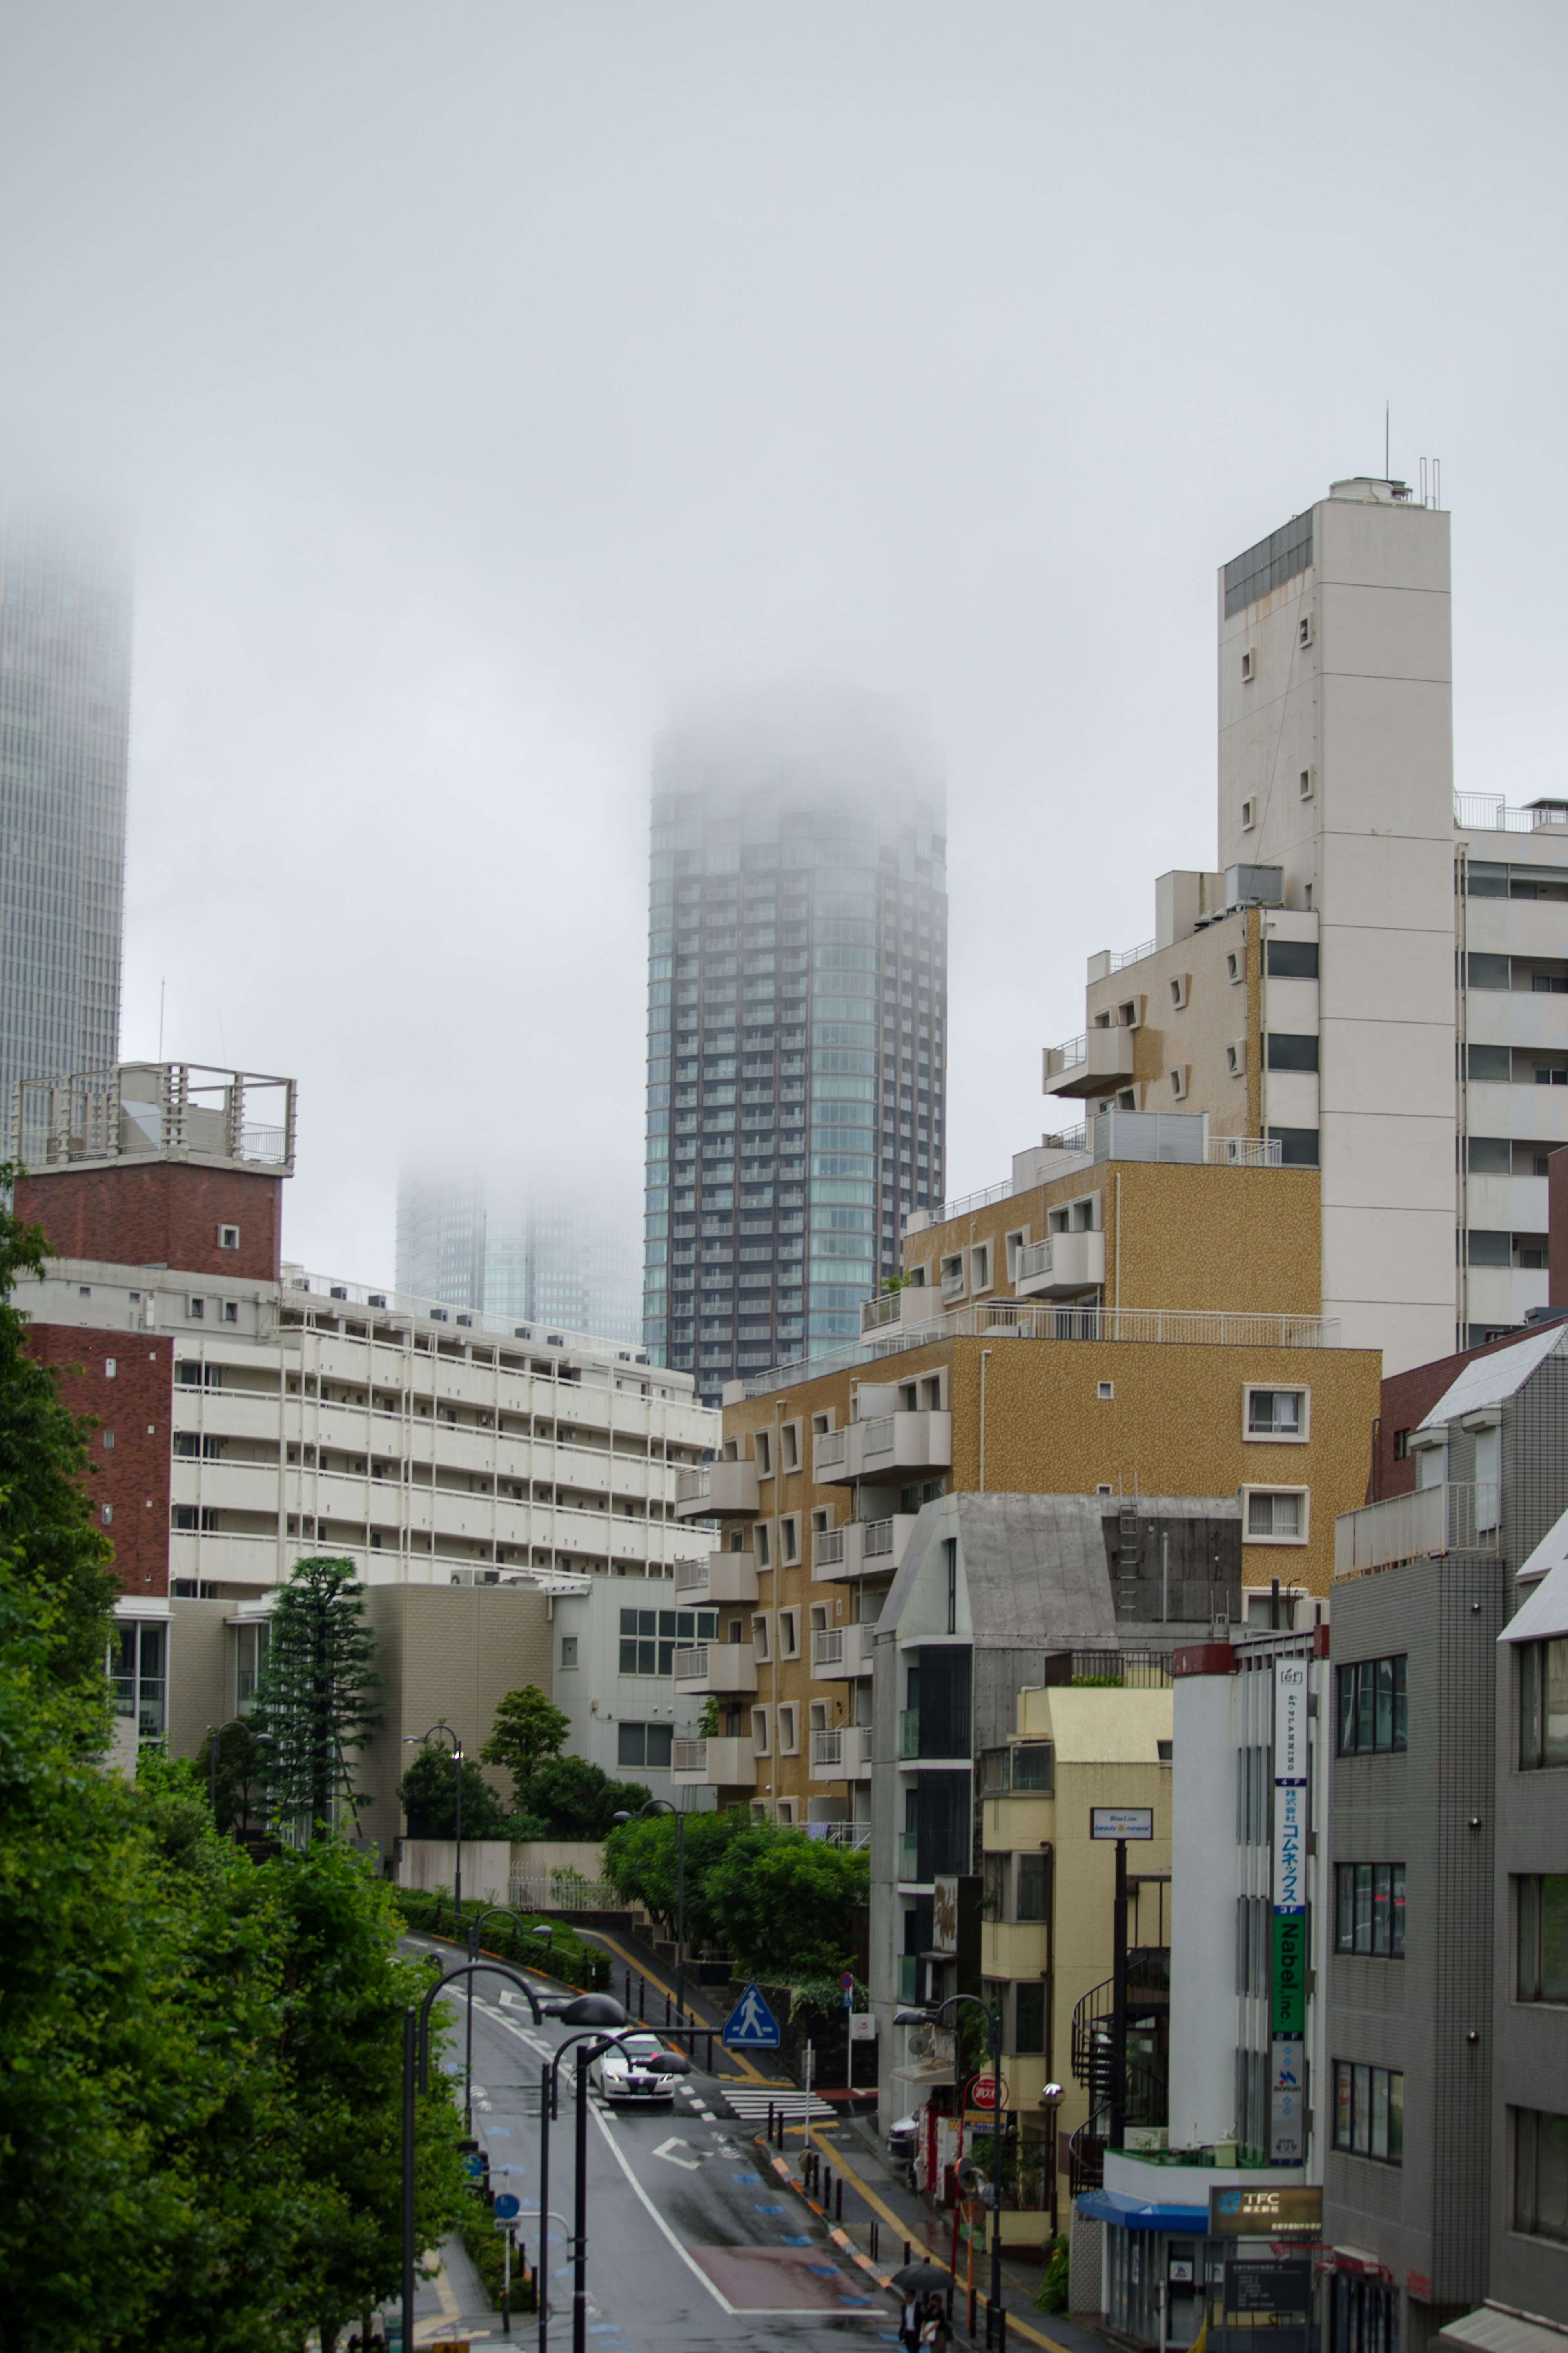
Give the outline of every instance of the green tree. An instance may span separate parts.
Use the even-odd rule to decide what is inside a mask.
[[[271,1817],[307,1836],[327,1836],[343,1805],[353,1819],[355,1804],[349,1756],[365,1746],[381,1715],[374,1695],[381,1681],[372,1667],[375,1638],[363,1618],[363,1593],[349,1560],[318,1556],[297,1564],[272,1609],[266,1666],[259,1680],[252,1722],[271,1742],[263,1769]]]
[[[112,1546],[93,1524],[93,1505],[88,1489],[89,1419],[73,1415],[61,1398],[59,1374],[27,1354],[27,1314],[13,1300],[25,1278],[42,1278],[49,1256],[43,1229],[21,1221],[5,1203],[5,1191],[24,1175],[19,1166],[0,1166],[0,1550],[22,1585],[57,1597],[62,1606],[46,1619],[54,1673],[65,1680],[100,1677],[117,1585],[109,1572]]]
[[[258,1745],[257,1734],[247,1722],[231,1722],[214,1734],[210,1731],[203,1742],[195,1761],[205,1795],[209,1784],[209,1753],[216,1736],[217,1754],[216,1779],[216,1826],[221,1832],[243,1839],[258,1820],[265,1801],[265,1747]]]
[[[676,1821],[670,1814],[659,1812],[613,1829],[605,1841],[605,1872],[624,1901],[646,1907],[672,1932],[677,1914],[678,1864]],[[754,1825],[742,1814],[692,1812],[685,1815],[686,1915],[689,1940],[696,1947],[718,1941],[717,1924],[707,1899],[708,1882],[730,1847],[743,1841],[742,1852],[757,1852],[772,1833],[766,1825]]]
[[[734,1840],[705,1880],[704,1900],[721,1940],[750,1968],[768,1968],[794,1978],[844,1968],[855,1950],[858,1915],[868,1901],[868,1858],[862,1852],[808,1838],[797,1831],[770,1830],[760,1847],[748,1839]]]
[[[434,1745],[423,1750],[403,1775],[396,1794],[406,1816],[409,1837],[452,1839],[456,1834],[456,1788],[458,1770],[449,1748]],[[462,1792],[462,1828],[464,1840],[502,1838],[508,1834],[508,1818],[477,1762],[466,1758],[461,1765]]]
[[[514,1809],[520,1815],[532,1811],[529,1792],[533,1777],[542,1765],[559,1756],[570,1731],[570,1718],[536,1686],[529,1684],[507,1693],[496,1706],[490,1735],[479,1753],[481,1763],[508,1770],[512,1777]]]
[[[563,1757],[543,1765],[530,1783],[528,1813],[518,1825],[516,1835],[559,1840],[601,1840],[610,1835],[616,1811],[636,1812],[651,1795],[642,1785],[616,1780],[593,1762],[575,1757]]]

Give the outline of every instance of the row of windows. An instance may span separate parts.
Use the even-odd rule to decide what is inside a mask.
[[[1406,1661],[1404,1655],[1342,1665],[1338,1671],[1338,1746],[1340,1755],[1405,1752],[1406,1746]]]
[[[671,1677],[676,1647],[716,1639],[719,1620],[715,1610],[658,1610],[623,1609],[620,1612],[618,1671],[622,1675]]]

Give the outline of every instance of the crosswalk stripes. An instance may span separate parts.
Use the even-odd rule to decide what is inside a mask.
[[[807,2116],[808,2095],[801,2089],[747,2084],[724,2086],[721,2096],[736,2117],[745,2122],[765,2122],[770,2107],[791,2122],[826,2120],[837,2113],[830,2105],[811,2094]]]

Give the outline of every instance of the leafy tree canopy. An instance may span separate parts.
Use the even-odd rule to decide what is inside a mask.
[[[456,1837],[457,1779],[459,1769],[449,1749],[434,1745],[422,1750],[402,1777],[396,1792],[407,1820],[409,1837],[451,1839]],[[462,1831],[464,1841],[506,1838],[509,1819],[478,1763],[465,1757],[460,1768],[462,1783]]]
[[[858,1915],[868,1899],[868,1862],[865,1854],[809,1839],[801,1831],[750,1821],[742,1815],[691,1813],[685,1816],[687,1928],[692,1944],[722,1944],[747,1968],[795,1980],[842,1969],[853,1958]],[[677,1908],[677,1829],[672,1816],[660,1813],[615,1829],[605,1844],[605,1872],[623,1898],[641,1904],[667,1924],[673,1924]]]
[[[365,1746],[382,1713],[374,1697],[380,1680],[373,1669],[374,1637],[363,1616],[363,1594],[350,1560],[318,1556],[297,1563],[270,1615],[267,1660],[257,1690],[252,1726],[270,1740],[263,1768],[270,1812],[278,1820],[294,1824],[314,1837],[327,1834],[342,1806],[352,1820],[354,1804],[350,1756]]]
[[[479,1762],[508,1770],[512,1775],[514,1805],[520,1814],[533,1810],[530,1801],[530,1786],[540,1767],[559,1756],[570,1731],[569,1717],[536,1686],[529,1684],[505,1694],[496,1708],[490,1735],[479,1753]]]
[[[25,1173],[16,1165],[0,1166],[0,1551],[22,1586],[56,1598],[62,1606],[45,1619],[52,1672],[63,1680],[100,1679],[117,1583],[109,1573],[113,1547],[93,1522],[93,1505],[88,1488],[89,1419],[73,1415],[61,1398],[59,1374],[26,1353],[27,1314],[15,1303],[27,1278],[42,1278],[49,1254],[43,1228],[22,1221],[5,1204],[4,1191]]]
[[[562,1757],[542,1767],[530,1782],[527,1814],[514,1822],[513,1835],[520,1838],[589,1841],[605,1839],[612,1832],[616,1811],[636,1812],[651,1795],[641,1784],[617,1781],[594,1762],[575,1757]]]

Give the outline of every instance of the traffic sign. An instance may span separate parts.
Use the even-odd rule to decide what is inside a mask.
[[[485,2169],[485,2159],[480,2154],[471,2152],[464,2155],[462,2161],[465,2173],[471,2179],[478,2179],[483,2177]]]
[[[993,2110],[997,2105],[997,2080],[994,2075],[987,2074],[974,2078],[970,2090],[971,2105],[983,2110]],[[1000,2105],[1005,2110],[1009,2097],[1009,2088],[1004,2077],[1000,2084]]]
[[[852,1972],[846,1971],[841,1975],[840,1983],[844,2007],[847,2010],[853,2010],[855,1978]]]
[[[751,1983],[724,2025],[721,2037],[724,2047],[731,2049],[779,2049],[781,2042],[780,2027],[754,1983]]]
[[[521,2211],[521,2200],[514,2193],[503,2192],[497,2195],[494,2200],[492,2211],[498,2221],[510,2221],[515,2219]]]

